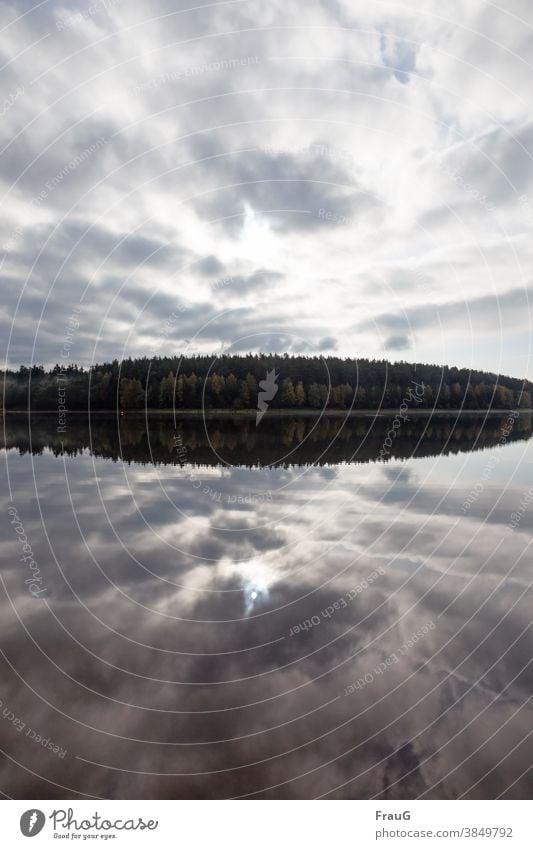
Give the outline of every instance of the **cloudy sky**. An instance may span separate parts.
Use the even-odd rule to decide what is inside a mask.
[[[529,300],[533,292],[533,134],[531,73],[533,10],[527,0],[506,0],[505,9],[475,0],[416,0],[365,3],[352,0],[227,0],[205,3],[194,0],[101,0],[70,2],[1,2],[0,204],[0,331],[8,364],[59,361],[73,312],[76,316],[71,358],[84,365],[106,358],[164,353],[265,350],[381,357],[454,364],[531,377]]]

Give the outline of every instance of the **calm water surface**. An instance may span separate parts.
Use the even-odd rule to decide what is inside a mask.
[[[531,768],[532,692],[531,595],[533,514],[531,418],[521,415],[509,431],[505,418],[423,418],[402,424],[383,455],[392,420],[276,419],[190,421],[126,419],[69,417],[66,434],[57,434],[54,416],[28,418],[9,415],[5,431],[0,614],[0,791],[15,798],[230,798],[530,798],[533,788]]]

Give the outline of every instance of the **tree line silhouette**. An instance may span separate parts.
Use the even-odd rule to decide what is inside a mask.
[[[208,420],[207,428],[201,420],[186,417],[175,425],[170,417],[153,417],[147,420],[142,416],[123,417],[101,416],[92,420],[87,416],[77,417],[74,427],[68,427],[66,433],[58,433],[54,418],[38,414],[30,418],[23,416],[8,417],[5,426],[5,447],[24,453],[43,454],[47,449],[57,456],[75,456],[88,452],[98,457],[129,463],[182,466],[188,464],[205,467],[236,465],[251,468],[303,465],[321,466],[342,463],[364,463],[378,461],[390,424],[388,417],[343,419],[323,417],[319,422],[310,417],[265,418],[260,428],[256,428],[253,420],[240,417]],[[385,462],[413,457],[428,457],[491,449],[501,444],[502,435],[507,432],[505,417],[434,415],[412,419],[402,425],[401,438],[395,441]],[[525,414],[517,417],[505,439],[508,443],[531,439],[532,416]]]
[[[47,371],[40,364],[3,372],[1,401],[6,410],[56,410],[60,398],[68,411],[126,409],[214,409],[247,410],[256,408],[260,383],[269,371],[275,370],[278,389],[268,409],[358,409],[397,408],[412,397],[413,385],[418,385],[417,408],[462,409],[473,410],[531,408],[533,384],[529,381],[477,370],[427,364],[333,357],[250,354],[214,357],[206,355],[126,359],[96,364],[86,369],[75,364],[57,365]]]

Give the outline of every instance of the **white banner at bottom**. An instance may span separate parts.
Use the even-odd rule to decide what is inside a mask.
[[[178,801],[167,800],[107,801],[10,801],[1,802],[1,845],[9,849],[22,846],[45,847],[76,843],[80,845],[128,847],[184,847],[198,849],[290,849],[297,846],[326,848],[337,842],[344,849],[365,849],[370,846],[419,848],[432,847],[507,847],[511,849],[531,849],[533,842],[529,820],[533,806],[530,801],[305,801]]]

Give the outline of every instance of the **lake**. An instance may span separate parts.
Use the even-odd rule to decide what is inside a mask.
[[[518,799],[531,797],[532,670],[531,621],[531,544],[533,525],[531,416],[422,416],[396,425],[393,418],[276,418],[266,415],[258,427],[253,419],[161,419],[67,416],[66,432],[58,434],[55,416],[7,415],[5,428],[0,663],[1,790],[15,798],[245,798]]]

